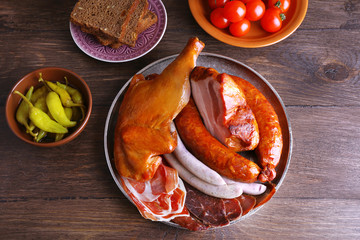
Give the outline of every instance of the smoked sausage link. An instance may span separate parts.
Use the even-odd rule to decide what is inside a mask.
[[[245,158],[233,151],[229,149],[218,141],[218,140],[211,135],[204,125],[192,98],[188,103],[174,120],[179,134],[185,145],[195,156],[205,164],[222,175],[232,179],[244,182],[252,182],[256,181],[261,169],[257,164]]]
[[[244,92],[247,103],[254,114],[259,128],[260,140],[255,152],[258,158],[259,163],[263,169],[258,179],[263,182],[272,181],[276,176],[275,167],[279,164],[283,146],[283,142],[281,129],[278,117],[274,109],[265,97],[260,91],[247,81],[237,76],[232,76],[233,79]]]

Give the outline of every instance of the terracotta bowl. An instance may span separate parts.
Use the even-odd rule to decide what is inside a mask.
[[[283,22],[282,27],[278,32],[273,33],[269,33],[262,29],[260,25],[260,21],[251,22],[251,28],[249,33],[241,37],[235,37],[230,34],[228,29],[220,29],[215,27],[210,21],[210,15],[211,11],[207,0],[188,0],[190,9],[193,16],[197,22],[207,33],[220,41],[234,46],[248,48],[255,48],[268,46],[279,42],[285,39],[293,33],[301,24],[306,14],[308,6],[308,0],[292,0],[291,2],[290,9],[285,14],[286,18]]]
[[[85,81],[77,74],[69,70],[61,68],[51,67],[36,70],[28,74],[19,80],[11,90],[8,96],[6,104],[6,116],[9,127],[14,133],[18,137],[24,141],[33,145],[44,147],[53,147],[65,144],[77,137],[84,129],[89,120],[92,109],[92,96],[89,88]],[[67,77],[69,85],[80,91],[85,102],[86,111],[84,119],[73,128],[69,129],[69,133],[61,140],[56,142],[54,141],[35,142],[30,134],[28,134],[23,126],[16,121],[15,115],[21,99],[19,95],[12,93],[16,90],[24,94],[25,95],[29,88],[33,85],[35,89],[42,84],[38,82],[39,73],[42,73],[43,79],[46,80],[56,82],[54,81],[64,82],[64,77]]]

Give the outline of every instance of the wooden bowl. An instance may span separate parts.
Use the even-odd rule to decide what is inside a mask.
[[[228,29],[220,29],[215,27],[210,21],[210,15],[211,11],[207,0],[188,0],[190,9],[194,18],[201,27],[209,34],[220,41],[234,46],[248,48],[255,48],[268,46],[280,42],[292,34],[301,24],[306,14],[308,6],[308,0],[292,0],[291,3],[290,8],[285,14],[286,18],[283,22],[282,27],[278,32],[273,33],[269,33],[262,29],[260,25],[260,21],[251,22],[251,28],[249,33],[241,37],[236,37],[231,35]]]
[[[44,147],[53,147],[65,144],[77,137],[84,129],[89,120],[92,109],[92,96],[89,88],[85,81],[77,74],[69,70],[61,68],[51,67],[36,70],[28,74],[19,80],[11,90],[8,96],[6,104],[6,116],[9,127],[14,133],[18,137],[22,140],[33,145]],[[86,110],[84,119],[73,128],[69,132],[62,140],[50,142],[35,142],[30,134],[26,133],[25,127],[18,123],[15,116],[18,106],[21,101],[21,97],[19,95],[12,93],[16,90],[24,94],[24,96],[31,86],[37,87],[42,85],[38,81],[39,77],[39,73],[42,73],[43,79],[54,82],[57,81],[64,82],[64,77],[67,78],[69,85],[80,91],[84,99]]]

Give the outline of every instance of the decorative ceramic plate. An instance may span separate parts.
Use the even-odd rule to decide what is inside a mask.
[[[71,35],[74,41],[79,48],[85,53],[91,57],[101,61],[117,63],[121,62],[125,62],[133,60],[143,56],[149,52],[159,43],[163,36],[165,32],[167,25],[167,15],[166,10],[163,4],[160,0],[148,0],[149,4],[149,10],[155,13],[158,17],[158,21],[149,28],[140,34],[139,35],[135,47],[130,47],[126,45],[121,45],[118,49],[114,49],[110,47],[101,45],[92,35],[85,33],[80,30],[80,27],[70,22],[70,29]]]
[[[282,28],[277,33],[269,33],[262,29],[259,21],[251,22],[251,28],[249,33],[241,37],[235,37],[231,35],[227,29],[220,29],[215,27],[210,21],[210,15],[211,11],[207,0],[188,0],[190,9],[193,16],[197,22],[208,34],[221,41],[230,45],[247,48],[265,47],[279,42],[291,35],[301,24],[306,14],[308,6],[308,0],[292,0],[291,2],[290,9],[285,14],[286,18],[283,22]]]
[[[248,81],[256,87],[268,100],[274,108],[278,116],[283,136],[283,150],[279,164],[276,169],[277,174],[276,178],[272,181],[276,185],[275,189],[278,190],[284,178],[290,163],[292,148],[292,133],[290,125],[285,109],[285,107],[279,95],[266,79],[249,67],[242,63],[233,59],[216,54],[206,53],[202,53],[197,60],[197,66],[211,67],[215,69],[220,73],[225,72],[229,74],[238,76]],[[123,189],[120,182],[120,177],[114,165],[114,157],[113,153],[114,147],[114,133],[118,115],[119,108],[123,98],[131,79],[130,79],[120,90],[113,101],[107,116],[104,132],[104,147],[107,163],[111,174],[118,187],[128,199],[132,202]],[[141,73],[145,76],[154,73],[161,73],[165,67],[175,59],[177,55],[173,55],[159,60],[152,63],[141,70],[137,74]],[[245,215],[234,221],[232,223],[243,219],[251,215],[261,208],[261,206],[254,209]],[[170,222],[163,222],[173,226],[180,227],[177,224]],[[247,153],[246,157],[250,159],[256,156]],[[265,197],[261,195],[259,196],[255,196],[256,198]]]

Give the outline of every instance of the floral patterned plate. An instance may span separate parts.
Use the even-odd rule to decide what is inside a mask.
[[[115,63],[124,62],[130,61],[138,58],[143,56],[149,52],[159,43],[163,36],[165,32],[167,25],[167,15],[166,10],[163,4],[160,0],[148,0],[149,4],[149,10],[153,12],[157,15],[158,19],[157,23],[153,25],[139,35],[135,47],[130,47],[126,45],[123,45],[117,49],[101,45],[92,35],[82,32],[79,27],[74,24],[70,23],[70,29],[71,35],[74,41],[79,48],[86,54],[98,60],[102,61]]]

